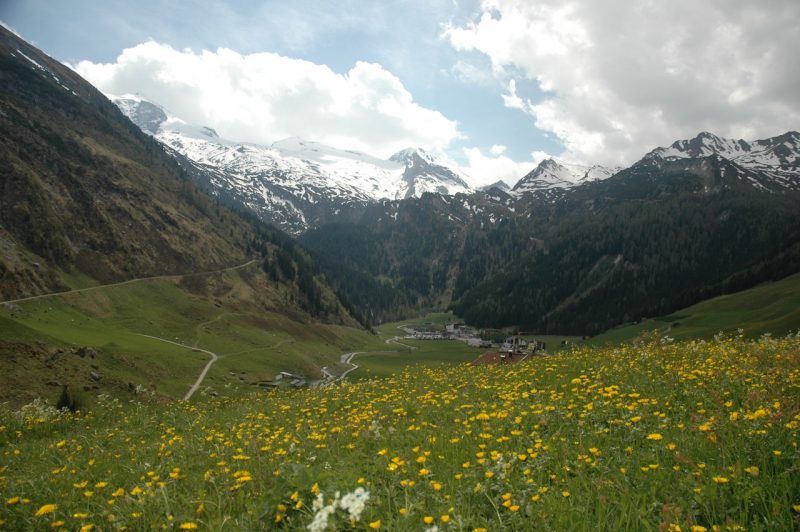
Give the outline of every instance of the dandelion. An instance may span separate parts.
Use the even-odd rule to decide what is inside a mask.
[[[45,504],[39,508],[35,515],[37,517],[43,516],[49,514],[54,513],[57,508],[57,504]]]
[[[729,478],[722,476],[713,476],[712,479],[715,483],[720,484],[725,484],[729,482]]]
[[[434,518],[431,516],[424,516],[423,518],[423,522],[426,524],[430,525],[431,524],[434,522]]]
[[[194,530],[198,528],[198,527],[197,523],[193,522],[185,522],[180,524],[178,528],[181,530]]]
[[[381,520],[375,520],[377,521],[370,522],[368,526],[369,526],[369,528],[376,530],[380,528],[381,526]]]
[[[9,506],[18,504],[20,502],[20,498],[19,496],[15,496],[6,500],[5,504]]]
[[[647,435],[646,439],[648,440],[659,441],[663,439],[663,436],[659,433],[651,433]]]

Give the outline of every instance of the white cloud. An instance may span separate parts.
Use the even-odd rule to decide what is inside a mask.
[[[753,139],[776,135],[799,126],[800,107],[800,4],[795,0],[778,0],[764,3],[734,0],[647,2],[577,0],[567,3],[557,0],[483,0],[480,17],[467,26],[446,28],[444,35],[457,50],[483,53],[492,61],[493,69],[521,73],[538,84],[543,94],[531,100],[519,96],[513,78],[502,98],[505,105],[533,115],[537,127],[555,135],[565,146],[563,157],[580,162],[614,164],[632,163],[651,148],[707,130],[726,136]]]
[[[137,93],[163,106],[169,111],[189,122],[212,127],[222,136],[239,141],[266,143],[294,135],[347,149],[357,149],[380,156],[386,156],[409,145],[441,150],[460,135],[457,124],[440,113],[417,104],[398,78],[378,64],[358,62],[346,73],[340,74],[323,65],[270,53],[243,55],[225,48],[197,53],[187,50],[182,51],[151,41],[124,50],[114,63],[102,65],[83,60],[73,68],[102,91],[114,94]]]
[[[523,177],[531,171],[543,160],[551,156],[546,153],[539,151],[532,152],[530,161],[517,162],[503,154],[505,147],[496,145],[489,148],[490,155],[485,155],[480,148],[466,148],[462,150],[467,160],[467,165],[461,167],[461,171],[472,178],[470,184],[477,187],[494,183],[501,180],[512,186]]]

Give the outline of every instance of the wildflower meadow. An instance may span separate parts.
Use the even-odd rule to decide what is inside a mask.
[[[123,403],[106,398],[89,412],[60,412],[41,402],[0,414],[0,529],[75,530],[372,530],[790,530],[800,528],[800,337],[748,339],[720,336],[710,341],[651,340],[632,345],[599,348],[581,347],[557,355],[533,357],[517,365],[424,367],[411,365],[391,377],[299,390],[283,390],[168,404]]]

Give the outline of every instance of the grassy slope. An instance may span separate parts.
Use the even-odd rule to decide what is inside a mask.
[[[313,322],[304,323],[254,306],[246,294],[236,293],[247,288],[236,271],[209,276],[219,295],[195,294],[182,288],[178,280],[155,280],[26,302],[0,307],[0,400],[22,405],[39,396],[54,400],[65,382],[75,389],[90,388],[89,395],[106,392],[125,397],[129,395],[128,384],[154,390],[169,398],[182,398],[209,358],[206,354],[141,336],[147,334],[210,350],[221,356],[204,381],[204,385],[216,390],[240,386],[248,390],[261,381],[269,380],[280,370],[318,377],[318,367],[337,359],[340,353],[355,344],[363,344],[371,340],[370,335],[357,329]],[[70,352],[81,347],[95,348],[95,358],[78,356]],[[99,381],[91,378],[92,371],[103,376]]]
[[[721,331],[731,332],[741,328],[747,337],[754,337],[767,333],[780,336],[800,329],[800,274],[796,274],[779,281],[765,284],[740,292],[711,299],[686,308],[667,316],[646,320],[638,324],[615,328],[591,339],[593,344],[616,343],[631,340],[644,332],[656,331],[674,338],[690,338],[697,337],[708,338]]]
[[[722,530],[796,530],[800,523],[800,476],[796,474],[800,428],[800,338],[750,342],[736,338],[701,343],[586,348],[513,366],[420,369],[349,385],[255,394],[242,398],[208,398],[192,404],[148,405],[102,404],[91,415],[51,417],[45,410],[16,414],[0,411],[0,502],[0,523],[12,530],[49,528],[54,522],[71,530],[90,524],[102,529],[198,528],[204,530],[306,529],[314,518],[315,493],[330,505],[336,492],[351,493],[360,487],[369,493],[354,529],[421,530],[435,524],[442,530],[529,530],[692,530],[694,525]],[[339,503],[327,522],[330,530],[351,529],[350,518]]]

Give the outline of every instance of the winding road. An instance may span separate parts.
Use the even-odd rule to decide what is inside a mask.
[[[0,301],[0,305],[17,303],[59,296],[85,292],[106,288],[125,285],[143,281],[155,280],[172,279],[189,276],[195,276],[212,274],[238,270],[257,262],[259,259],[254,259],[236,266],[215,270],[202,272],[182,274],[175,274],[155,276],[131,279],[126,281],[71,290],[51,293],[4,301]]]
[[[194,351],[202,352],[208,354],[212,357],[208,362],[202,371],[195,383],[191,387],[185,396],[183,400],[189,400],[193,394],[198,390],[212,365],[220,358],[217,354],[210,351],[195,347],[188,346],[177,342],[145,334],[138,334],[138,336],[146,337],[168,343]]]

